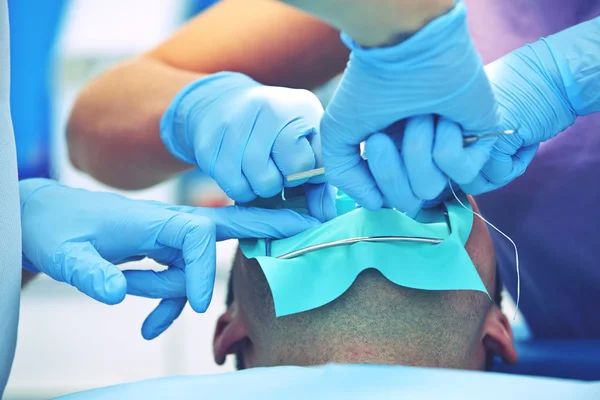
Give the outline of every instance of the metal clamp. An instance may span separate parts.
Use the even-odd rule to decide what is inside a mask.
[[[278,259],[291,259],[313,251],[344,245],[348,245],[361,242],[411,242],[433,244],[440,244],[445,240],[440,238],[424,237],[398,236],[366,236],[364,237],[359,237],[342,239],[323,243],[309,246],[301,249],[286,253],[276,257]],[[452,229],[448,212],[445,205],[441,203],[440,207],[444,215],[448,230],[451,235]],[[271,257],[271,243],[272,239],[267,238],[265,241],[265,254],[267,257]]]

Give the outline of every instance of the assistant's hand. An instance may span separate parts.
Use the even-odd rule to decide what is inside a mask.
[[[321,147],[318,129],[323,110],[319,101],[310,91],[261,85],[242,73],[222,72],[207,76],[189,85],[176,96],[161,121],[161,137],[165,145],[173,155],[186,162],[198,165],[204,172],[213,177],[229,197],[240,203],[250,202],[257,197],[269,198],[282,191],[284,186],[297,186],[307,181],[298,181],[288,184],[284,179],[286,175],[321,167]],[[308,200],[320,202],[310,210],[321,210],[314,216],[322,220],[334,218],[325,211],[333,209],[334,198],[322,183],[306,187]],[[310,183],[320,183],[317,179]]]
[[[479,56],[474,48],[467,27],[465,6],[459,1],[453,10],[431,22],[409,39],[393,47],[364,49],[359,47],[348,37],[343,38],[353,52],[338,90],[326,110],[321,123],[324,162],[329,182],[343,191],[365,207],[375,209],[384,205],[412,212],[419,204],[406,199],[398,189],[405,173],[393,141],[373,133],[384,132],[395,122],[415,115],[438,114],[458,123],[466,130],[475,132],[488,131],[497,126],[497,106]],[[362,159],[359,152],[359,143],[366,141],[369,164]],[[383,169],[369,169],[372,160],[377,159]]]
[[[148,257],[170,267],[166,272],[154,274],[150,271],[140,276],[176,275],[184,278],[183,291],[179,293],[184,305],[186,296],[195,312],[205,312],[210,302],[214,284],[216,253],[215,241],[233,238],[262,237],[280,238],[296,234],[319,223],[314,218],[302,216],[291,211],[248,209],[237,207],[210,209],[172,206],[157,202],[131,200],[117,194],[94,192],[66,187],[48,179],[30,179],[20,182],[21,210],[24,263],[26,267],[43,272],[55,279],[72,285],[92,298],[108,304],[116,304],[123,300],[127,292],[134,294],[143,286],[149,291],[156,281],[151,277],[147,281],[136,276],[129,282],[115,265]]]

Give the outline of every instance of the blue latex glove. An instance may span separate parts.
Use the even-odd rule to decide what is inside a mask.
[[[157,202],[132,200],[116,194],[93,192],[69,188],[47,179],[31,179],[20,182],[21,209],[24,267],[43,272],[55,279],[72,285],[92,298],[108,304],[120,303],[128,291],[133,294],[141,287],[151,291],[162,284],[154,278],[162,274],[180,276],[183,289],[177,301],[184,304],[186,296],[195,312],[204,312],[210,303],[214,283],[217,241],[233,238],[262,237],[280,238],[293,235],[314,226],[319,221],[287,210],[264,210],[231,206],[219,209],[172,206]],[[163,272],[143,271],[147,274],[134,273],[130,283],[115,265],[144,258],[149,257],[171,268]],[[158,311],[172,310],[171,305],[160,304]]]
[[[286,201],[280,195],[267,199],[259,198],[251,203],[252,208],[239,208],[243,212],[232,216],[228,209],[235,210],[231,207],[212,210],[213,214],[209,214],[210,209],[177,206],[177,210],[208,216],[216,225],[218,231],[228,229],[235,220],[238,232],[245,228],[254,230],[255,234],[249,234],[244,237],[256,236],[278,238],[291,236],[296,233],[294,229],[306,228],[306,223],[312,220],[308,216],[306,221],[293,221],[300,215],[295,212],[303,214],[308,212],[306,199],[304,193],[306,186],[286,189]],[[172,268],[161,272],[133,270],[124,271],[128,284],[128,294],[149,298],[161,299],[159,306],[148,316],[142,327],[142,334],[145,339],[152,340],[163,332],[178,318],[186,304],[186,296],[185,273],[183,268]],[[283,231],[275,229],[268,221],[278,215],[286,219],[280,221],[287,229]],[[281,210],[279,214],[273,214],[269,210]],[[227,237],[242,237],[229,234]],[[338,212],[334,210],[329,212]]]
[[[305,171],[322,166],[320,137],[318,133],[319,122],[323,112],[320,102],[311,92],[304,90],[265,86],[240,73],[220,72],[203,78],[187,86],[177,95],[161,120],[161,137],[169,152],[185,162],[197,165],[215,180],[229,197],[240,203],[250,202],[257,197],[269,198],[281,192],[284,186],[296,186],[304,184],[306,179],[289,183],[284,179],[287,175]],[[323,211],[314,215],[321,220],[332,219],[335,215],[326,215],[323,210],[334,209],[335,199],[323,183],[305,188],[310,203],[316,202],[310,209]],[[324,182],[321,178],[312,179],[311,183]]]
[[[407,129],[403,146],[403,154],[413,190],[418,197],[431,198],[445,187],[447,176],[460,185],[466,193],[478,194],[494,190],[507,184],[525,172],[541,142],[551,139],[574,123],[577,117],[600,111],[600,18],[596,18],[516,50],[485,68],[498,101],[502,121],[498,130],[517,129],[517,133],[509,136],[501,136],[495,142],[485,141],[466,148],[462,147],[462,131],[458,125],[443,119],[437,125],[434,144],[432,117],[421,117],[412,130]]]
[[[395,145],[397,139],[375,132],[385,132],[394,122],[417,115],[436,114],[457,122],[468,131],[486,132],[497,126],[497,107],[479,56],[475,50],[467,28],[465,5],[460,1],[449,13],[432,21],[409,39],[393,47],[363,49],[343,34],[343,40],[353,52],[339,87],[327,109],[321,122],[324,161],[329,182],[369,209],[376,209],[384,205],[413,214],[421,204],[409,193],[410,189],[406,184],[406,172]],[[366,141],[368,164],[359,156],[359,143]]]

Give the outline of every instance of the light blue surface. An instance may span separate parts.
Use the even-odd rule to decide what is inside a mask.
[[[397,210],[386,209],[371,211],[360,208],[340,216],[326,223],[292,237],[271,242],[271,257],[266,257],[265,241],[249,239],[239,241],[245,257],[257,259],[264,273],[272,294],[277,317],[314,309],[335,300],[347,290],[362,271],[372,268],[379,270],[386,278],[398,285],[423,290],[474,290],[488,293],[464,246],[469,236],[473,221],[472,213],[458,204],[456,200],[446,202],[452,233],[440,208],[422,211],[416,221]],[[318,244],[349,238],[374,236],[394,236],[427,237],[443,239],[441,244],[397,242],[364,242],[327,248],[313,251],[291,259],[278,259],[277,256]],[[470,204],[463,196],[463,203]]]
[[[21,232],[19,216],[19,199],[17,169],[17,158],[15,150],[15,142],[11,120],[9,103],[10,99],[10,63],[8,13],[7,1],[2,1],[0,5],[0,397],[1,399],[10,372],[16,346],[19,315],[21,274]]]
[[[119,303],[127,293],[142,296],[164,299],[144,323],[143,334],[148,338],[153,337],[165,330],[179,314],[188,300],[195,311],[204,312],[210,303],[214,284],[216,263],[216,241],[234,238],[261,237],[281,238],[296,234],[317,224],[314,218],[302,216],[290,210],[268,210],[234,207],[227,207],[214,209],[172,206],[156,202],[131,200],[117,194],[94,192],[66,187],[48,179],[28,179],[20,182],[24,264],[45,273],[55,279],[69,283],[91,297],[108,304]],[[157,273],[150,271],[127,271],[123,274],[115,265],[138,259],[149,257],[170,268]]]
[[[484,73],[482,61],[474,47],[467,27],[466,6],[459,0],[456,7],[446,14],[432,21],[411,37],[395,46],[364,49],[344,34],[343,39],[352,52],[339,87],[328,106],[321,124],[324,160],[328,181],[368,209],[377,209],[383,204],[414,216],[420,207],[421,201],[414,195],[407,179],[404,163],[396,147],[401,141],[403,128],[393,123],[408,117],[429,114],[437,114],[457,122],[466,129],[474,132],[490,132],[497,124],[496,106],[491,89]],[[360,158],[359,143],[366,141],[368,163]],[[422,177],[424,183],[428,175],[424,173]]]
[[[247,203],[258,197],[269,198],[282,192],[284,186],[299,186],[307,181],[302,180],[289,183],[285,180],[286,176],[322,166],[318,129],[323,109],[318,99],[308,91],[262,85],[243,74],[230,72],[220,72],[200,79],[186,86],[172,101],[161,121],[161,137],[168,150],[181,160],[198,166],[218,183],[229,198],[241,203]],[[308,206],[314,216],[322,220],[334,218],[334,196],[322,183],[306,187],[307,192],[317,192],[315,196],[307,195],[308,200],[317,204]],[[323,182],[323,177],[311,180],[315,183]]]
[[[259,368],[219,375],[178,377],[170,377],[98,389],[62,397],[63,400],[128,399],[233,399],[243,398],[256,399],[447,399],[564,399],[575,400],[600,398],[600,383],[586,383],[575,381],[515,376],[495,373],[421,368],[397,366],[351,365],[327,365],[315,367],[281,367]]]

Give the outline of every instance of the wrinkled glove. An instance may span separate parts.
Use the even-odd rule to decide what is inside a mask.
[[[284,186],[299,186],[307,181],[285,182],[285,176],[321,167],[321,146],[318,128],[323,109],[318,99],[310,91],[261,85],[244,74],[229,72],[221,72],[203,78],[187,86],[176,96],[161,120],[161,137],[168,150],[175,156],[185,162],[196,165],[215,180],[228,196],[237,202],[246,203],[258,197],[269,198],[281,192]],[[318,212],[314,216],[323,221],[332,218],[336,215],[326,213],[334,208],[335,200],[321,178],[312,178],[311,183],[319,183],[306,188],[308,202],[314,203],[309,208]]]
[[[178,300],[164,302],[150,315],[144,329],[154,332],[159,330],[158,317],[184,306],[187,298],[195,311],[204,313],[210,302],[214,285],[216,261],[216,242],[232,238],[249,238],[258,237],[281,238],[294,235],[318,224],[318,220],[287,210],[266,210],[233,206],[215,209],[174,206],[152,201],[135,201],[116,194],[95,192],[66,187],[48,179],[31,179],[20,182],[21,209],[24,267],[36,271],[40,271],[59,281],[66,282],[91,297],[106,304],[120,303],[127,293],[136,295],[142,289],[150,293],[169,284],[162,276],[175,276],[182,285]],[[145,271],[133,271],[122,273],[115,265],[144,258],[145,256],[170,267],[163,272]],[[152,336],[144,331],[145,336]]]
[[[397,121],[413,116],[431,114],[441,115],[459,124],[468,131],[487,132],[498,125],[496,104],[479,56],[475,50],[467,28],[465,5],[460,0],[450,12],[434,20],[406,41],[392,47],[365,49],[358,46],[349,38],[343,35],[343,39],[352,52],[338,90],[326,110],[321,122],[324,160],[328,181],[365,207],[375,210],[383,205],[414,214],[420,206],[418,199],[409,195],[410,191],[406,184],[406,171],[396,147],[401,138],[388,134],[387,130]],[[359,144],[365,140],[368,164],[360,157]]]
[[[463,132],[458,125],[443,119],[437,125],[434,145],[432,117],[422,117],[420,123],[429,124],[425,129],[421,126],[411,131],[407,129],[403,146],[403,154],[412,188],[417,196],[425,199],[434,196],[446,186],[446,176],[462,186],[463,191],[472,194],[480,194],[502,187],[524,173],[541,143],[552,138],[573,124],[578,116],[587,115],[600,110],[600,17],[525,46],[496,61],[485,68],[499,104],[499,109],[502,121],[497,130],[512,129],[518,130],[514,135],[500,136],[495,142],[483,141],[474,146],[463,148],[461,144]]]

